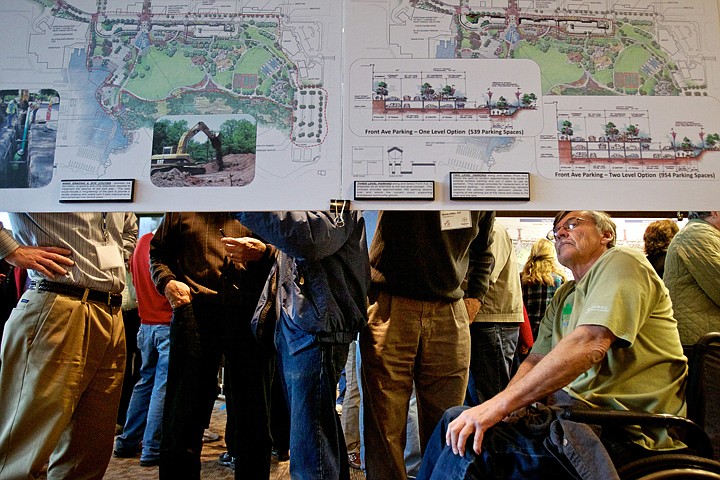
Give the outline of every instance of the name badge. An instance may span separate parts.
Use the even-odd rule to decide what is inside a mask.
[[[450,230],[468,228],[472,227],[471,211],[441,211],[440,214],[441,226],[441,230]]]
[[[99,267],[103,270],[122,267],[124,265],[124,261],[117,244],[110,244],[108,245],[95,245],[99,264]]]

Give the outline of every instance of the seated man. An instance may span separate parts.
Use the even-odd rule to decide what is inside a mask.
[[[595,459],[602,457],[613,471],[609,458],[627,461],[660,451],[684,448],[683,444],[671,438],[664,428],[619,427],[604,429],[599,437],[605,448],[595,448],[593,461],[582,464],[564,443],[570,441],[573,453],[584,454],[588,450],[574,444],[568,432],[558,441],[558,427],[569,426],[567,421],[548,422],[548,427],[540,428],[529,419],[539,408],[532,403],[551,397],[571,404],[591,407],[685,415],[684,387],[687,369],[667,289],[640,250],[615,246],[615,224],[602,212],[573,211],[557,214],[552,232],[559,261],[573,272],[574,280],[565,283],[556,293],[541,322],[537,342],[507,387],[493,398],[473,408],[458,407],[448,410],[436,429],[426,451],[418,479],[457,478],[536,478],[567,477],[568,463],[583,477],[583,466],[596,470]],[[516,418],[524,407],[528,407],[523,418]]]

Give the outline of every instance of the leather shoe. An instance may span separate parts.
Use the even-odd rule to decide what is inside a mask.
[[[139,452],[139,449],[123,449],[115,448],[113,451],[113,456],[117,458],[133,458],[137,456]]]
[[[159,466],[160,464],[160,460],[161,459],[158,458],[154,459],[141,460],[139,461],[141,467],[150,467]]]

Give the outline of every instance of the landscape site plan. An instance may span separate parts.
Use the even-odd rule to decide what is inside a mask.
[[[2,125],[0,132],[0,192],[5,210],[125,209],[134,211],[324,209],[346,199],[352,209],[440,209],[553,210],[573,206],[611,210],[694,210],[719,201],[720,164],[720,20],[717,0],[672,1],[428,0],[4,0],[0,5],[0,85]],[[11,101],[18,103],[20,116],[13,117]]]
[[[66,193],[59,180],[135,179],[134,202],[120,207],[136,210],[168,209],[219,209],[224,205],[247,209],[287,208],[290,203],[300,208],[320,207],[339,195],[341,102],[341,4],[334,1],[307,1],[81,0],[60,1],[10,0],[0,3],[0,28],[4,47],[0,57],[0,90],[9,97],[25,90],[42,105],[40,117],[44,118],[45,104],[53,104],[51,118],[43,125],[32,125],[38,134],[56,131],[52,179],[44,178],[31,167],[29,177],[50,194],[43,200],[49,209],[69,209],[56,201]],[[24,196],[40,202],[31,185],[7,200],[26,209]],[[211,136],[219,141],[224,165],[215,165]],[[253,126],[243,138],[237,138],[240,124]],[[48,90],[58,95],[46,99]]]

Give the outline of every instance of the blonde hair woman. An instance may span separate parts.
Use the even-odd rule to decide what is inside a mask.
[[[522,287],[523,300],[530,322],[534,339],[537,338],[538,328],[547,306],[557,290],[566,279],[565,275],[557,263],[555,249],[553,243],[543,237],[533,244],[529,257],[520,275]]]

